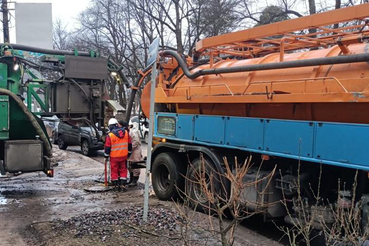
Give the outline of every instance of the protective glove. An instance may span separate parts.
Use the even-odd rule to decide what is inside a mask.
[[[109,154],[104,153],[104,156],[105,160],[108,160],[110,156]]]
[[[128,158],[131,156],[132,152],[133,151],[128,151]]]

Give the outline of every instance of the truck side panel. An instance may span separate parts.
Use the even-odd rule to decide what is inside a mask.
[[[369,144],[365,137],[369,135],[369,125],[363,124],[330,123],[324,122],[300,121],[282,120],[255,118],[215,116],[193,115],[186,115],[170,113],[157,113],[155,119],[155,137],[163,138],[176,141],[223,148],[244,150],[245,151],[306,161],[369,171],[369,164],[367,160],[367,151]]]
[[[0,140],[5,140],[9,138],[9,100],[8,96],[2,95],[0,95]]]

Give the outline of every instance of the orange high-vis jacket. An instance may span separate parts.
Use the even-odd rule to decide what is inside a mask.
[[[110,140],[111,142],[111,148],[110,157],[127,157],[128,155],[128,154],[129,135],[127,131],[124,132],[124,137],[122,138],[117,137],[115,134],[111,133],[109,133]]]

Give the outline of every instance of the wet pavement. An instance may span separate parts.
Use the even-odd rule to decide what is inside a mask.
[[[101,163],[104,163],[104,155],[103,150],[97,150],[90,158]],[[77,153],[81,153],[81,148],[78,146],[70,146],[72,147],[68,147],[68,151],[71,151]],[[142,155],[143,158],[147,156],[147,146],[144,142],[142,145],[141,151]],[[141,172],[139,180],[139,182],[144,183],[145,183],[145,169],[142,169]]]
[[[74,216],[85,213],[119,208],[119,204],[125,203],[126,204],[142,202],[142,189],[131,189],[124,195],[113,193],[86,193],[83,188],[102,184],[94,182],[102,178],[104,169],[103,165],[99,162],[72,151],[61,151],[54,145],[54,157],[58,163],[58,167],[55,168],[55,178],[48,178],[43,172],[35,173],[28,173],[6,178],[0,178],[0,245],[27,245],[23,238],[26,233],[26,226],[35,223],[42,221],[49,221],[55,219],[68,219]]]
[[[102,186],[97,180],[102,180],[104,168],[102,151],[92,158],[83,156],[77,147],[69,148],[65,151],[59,150],[57,146],[53,147],[54,154],[53,159],[58,165],[55,169],[55,178],[49,178],[43,173],[27,173],[16,176],[0,178],[0,245],[40,245],[40,241],[44,245],[99,245],[107,240],[106,237],[96,239],[104,241],[85,241],[81,244],[80,238],[73,236],[80,231],[87,232],[78,227],[85,224],[88,232],[88,218],[107,218],[112,215],[124,217],[131,217],[132,222],[139,219],[143,202],[143,192],[144,170],[141,171],[140,184],[136,188],[131,188],[126,192],[111,191],[103,193],[90,193],[85,191],[85,187]],[[241,245],[278,245],[278,244],[246,228],[241,227],[240,239]],[[166,219],[169,213],[173,217],[177,217],[171,212],[160,212],[167,210],[173,211],[176,205],[172,202],[161,202],[151,195],[150,202],[150,207],[164,221],[171,221]],[[113,242],[121,242],[123,235],[126,240],[130,232],[123,228],[113,229],[121,224],[106,223],[113,228],[111,232],[122,231],[118,236],[111,236]],[[72,231],[65,231],[59,235],[58,226],[67,224],[77,225]],[[150,245],[150,237],[146,237],[141,245]],[[206,221],[206,215],[195,216],[202,222]],[[164,222],[159,221],[157,226],[167,226]],[[123,208],[130,210],[134,213],[127,213]],[[174,221],[167,227],[172,229]],[[161,245],[162,241],[155,241]],[[158,236],[152,236],[157,240]]]

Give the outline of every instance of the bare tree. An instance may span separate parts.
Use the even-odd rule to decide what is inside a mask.
[[[70,44],[70,41],[72,37],[72,32],[68,31],[67,26],[63,24],[61,20],[57,18],[53,24],[53,45],[54,49],[63,50],[67,50],[72,48]]]
[[[191,3],[191,14],[187,16],[186,22],[188,26],[185,30],[184,41],[184,46],[190,56],[191,56],[196,43],[200,39],[206,37],[215,36],[226,33],[230,32],[237,29],[239,25],[240,17],[236,10],[240,1],[241,0],[193,0]]]
[[[264,183],[266,188],[257,193],[257,196],[262,197],[269,191],[269,186],[275,173],[276,167],[271,170],[267,176],[258,176],[253,180],[245,181],[244,177],[251,170],[252,164],[252,158],[247,158],[244,162],[239,163],[236,157],[235,162],[231,165],[225,156],[223,160],[225,169],[222,173],[214,168],[205,157],[201,155],[200,158],[196,160],[187,167],[186,184],[185,192],[182,192],[184,200],[194,208],[198,208],[204,211],[209,217],[209,224],[214,220],[213,215],[217,217],[217,230],[211,223],[209,227],[220,236],[220,243],[225,246],[228,245],[233,245],[235,238],[235,230],[241,221],[254,215],[265,212],[267,208],[270,204],[266,203],[260,199],[249,201],[247,195],[250,187],[257,187]],[[225,220],[225,214],[227,210],[230,213],[232,218],[230,222]],[[248,209],[247,204],[253,204],[257,209]],[[228,189],[228,181],[230,189]]]
[[[272,5],[267,7],[262,11],[259,21],[256,25],[257,26],[272,23],[280,21],[287,20],[288,18],[288,16],[287,11],[283,10],[282,7]]]
[[[184,31],[188,26],[187,19],[193,12],[192,4],[190,0],[152,0],[149,5],[144,6],[140,5],[136,5],[136,8],[151,17],[155,22],[157,33],[161,36],[162,45],[166,46],[170,46],[175,45],[178,52],[179,53],[183,54],[185,50],[184,49],[183,35]],[[170,38],[173,37],[175,41],[173,45]],[[165,40],[166,35],[170,40]]]
[[[80,14],[79,21],[81,26],[70,41],[67,37],[66,27],[56,21],[54,37],[56,48],[62,48],[75,47],[82,50],[93,50],[108,56],[120,65],[127,78],[117,83],[113,80],[108,84],[111,97],[119,100],[124,107],[129,93],[124,85],[132,84],[136,77],[137,71],[146,66],[148,47],[155,37],[159,37],[162,47],[174,47],[179,53],[191,56],[197,41],[202,38],[234,31],[245,27],[249,27],[302,16],[318,12],[323,9],[337,8],[358,3],[365,0],[347,0],[343,2],[336,0],[335,5],[329,6],[324,2],[313,0],[307,1],[308,5],[301,9],[302,3],[297,0],[279,0],[277,6],[270,5],[266,6],[260,5],[254,0],[124,0],[120,1],[114,0],[92,0],[89,7]]]
[[[124,3],[118,1],[108,0],[93,0],[89,8],[88,8],[80,14],[79,21],[82,27],[78,30],[78,34],[74,42],[82,49],[95,50],[106,55],[107,55],[117,63],[122,64],[124,60],[124,56],[128,42],[127,41],[127,20],[122,11],[125,7]],[[124,84],[128,84],[128,81],[116,81],[115,79],[111,79],[109,85],[110,96],[114,99],[118,99],[121,105],[125,106],[127,96]]]

